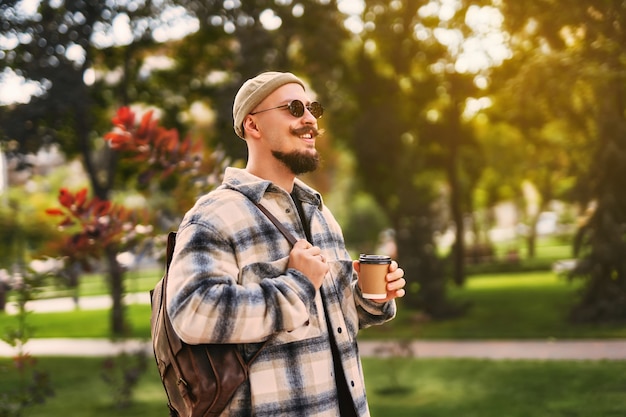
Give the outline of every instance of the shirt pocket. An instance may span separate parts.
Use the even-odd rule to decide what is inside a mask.
[[[322,303],[319,292],[317,292],[315,300],[315,306],[304,324],[292,330],[286,331],[281,331],[271,336],[270,345],[278,345],[315,338],[321,336],[321,331],[320,314],[323,314]],[[251,263],[242,268],[240,273],[239,282],[242,285],[254,283],[259,283],[264,279],[271,278],[275,278],[286,274],[289,257],[287,256],[271,262],[257,262]],[[245,348],[246,354],[250,353],[249,349]],[[289,314],[284,311],[280,314]],[[256,349],[253,345],[251,348]]]
[[[316,338],[321,336],[323,326],[325,329],[325,321],[322,325],[323,311],[323,307],[320,293],[317,291],[315,299],[315,308],[310,312],[308,320],[302,325],[292,330],[279,332],[273,336],[272,344],[284,344]]]

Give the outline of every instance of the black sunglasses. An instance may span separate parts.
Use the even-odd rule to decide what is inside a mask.
[[[251,112],[250,115],[254,115],[260,113],[276,109],[288,109],[290,114],[295,117],[301,117],[304,115],[305,107],[317,120],[323,115],[324,109],[320,103],[315,101],[310,103],[309,105],[304,105],[302,101],[296,99],[292,101],[287,104],[267,109],[261,110],[255,112]]]

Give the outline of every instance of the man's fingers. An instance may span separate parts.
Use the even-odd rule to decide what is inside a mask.
[[[310,248],[313,246],[305,239],[299,239],[294,246],[294,248],[303,249],[305,250]]]

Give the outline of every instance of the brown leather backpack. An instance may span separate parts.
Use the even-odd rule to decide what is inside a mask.
[[[226,406],[239,386],[248,378],[248,363],[244,360],[235,344],[210,344],[190,345],[183,342],[177,335],[172,327],[165,305],[168,271],[175,244],[176,232],[170,232],[168,238],[166,272],[151,293],[152,301],[152,311],[151,326],[154,354],[157,365],[168,399],[168,405],[171,417],[203,417],[218,416]]]

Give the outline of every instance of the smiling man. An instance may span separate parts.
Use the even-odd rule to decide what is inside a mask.
[[[339,226],[317,192],[298,179],[296,175],[315,170],[320,163],[315,144],[319,136],[318,122],[324,108],[308,96],[303,81],[291,73],[265,72],[245,82],[235,97],[233,108],[234,130],[248,145],[248,161],[245,169],[227,168],[222,185],[200,199],[184,218],[177,233],[176,249],[170,266],[167,305],[174,329],[186,343],[236,343],[247,360],[267,341],[250,368],[248,381],[240,386],[222,416],[329,416],[369,416],[356,336],[360,328],[383,323],[393,318],[396,311],[395,298],[404,296],[404,272],[393,261],[387,275],[387,297],[380,300],[364,299],[357,284],[359,264],[350,258]],[[299,240],[293,247],[254,204],[261,203]]]

